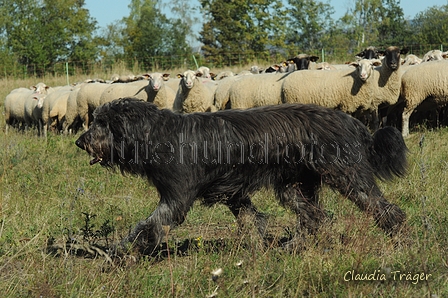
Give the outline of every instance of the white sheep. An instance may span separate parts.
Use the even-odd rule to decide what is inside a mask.
[[[41,82],[27,89],[25,88],[14,89],[5,99],[5,110],[6,134],[11,125],[22,124],[22,128],[30,127],[32,125],[37,124],[40,136],[42,122],[40,121],[41,115],[41,111],[44,99],[50,93],[54,91],[54,89]]]
[[[89,125],[92,120],[92,114],[95,109],[100,105],[100,100],[102,93],[112,84],[93,82],[95,83],[89,83],[83,84],[78,92],[76,100],[77,104],[78,114],[82,122],[82,125],[86,131]]]
[[[260,106],[282,104],[281,91],[281,87],[283,82],[283,78],[287,75],[280,73],[263,73],[263,74],[248,76],[243,76],[233,82],[228,92],[229,94],[229,98],[230,108],[235,109],[245,109]]]
[[[163,74],[158,72],[147,74],[148,78],[148,84],[144,87],[147,95],[147,101],[152,102],[162,109],[173,109],[173,106],[176,95],[176,91],[175,91],[170,87],[166,85],[166,81],[168,81],[170,74],[166,73]]]
[[[440,106],[448,103],[448,60],[437,60],[435,61],[427,62],[408,68],[402,77],[401,87],[400,102],[404,102],[404,108],[402,116],[402,135],[405,137],[409,135],[409,118],[417,107],[426,99],[431,98],[436,104]]]
[[[443,60],[447,57],[448,53],[448,52],[443,52],[440,50],[430,50],[423,56],[422,61],[423,62],[433,61],[438,60]]]
[[[422,63],[423,59],[422,59],[417,56],[413,54],[408,54],[403,61],[402,65],[404,66],[413,65],[417,65],[421,63]]]
[[[5,123],[6,121],[5,133],[7,134],[11,126],[16,126],[24,129],[25,119],[24,108],[26,99],[30,96],[32,96],[33,91],[27,88],[18,88],[13,90],[6,96],[4,104],[5,114]]]
[[[173,110],[177,112],[187,113],[196,112],[202,112],[211,111],[212,109],[214,98],[214,93],[218,85],[214,81],[208,80],[205,81],[200,78],[201,74],[188,69],[182,74],[178,74],[181,78],[174,103]]]
[[[77,125],[80,124],[81,120],[79,116],[77,104],[77,99],[78,93],[81,88],[84,84],[90,84],[87,82],[79,84],[78,84],[74,86],[72,91],[71,91],[67,100],[65,119],[62,124],[62,130],[64,134],[70,134],[78,129]]]
[[[99,104],[101,105],[105,103],[109,102],[115,99],[127,97],[134,97],[146,101],[148,98],[145,88],[148,84],[148,80],[146,79],[144,80],[139,80],[127,83],[118,83],[110,84],[102,93],[99,100]]]
[[[163,83],[169,87],[176,92],[178,91],[179,86],[181,79],[181,78],[180,74],[177,74],[175,78],[171,78]]]
[[[265,69],[260,67],[257,65],[252,65],[249,70],[250,72],[250,73],[254,74],[258,74],[263,73],[263,72]]]
[[[205,66],[203,66],[199,67],[196,71],[196,73],[200,73],[202,78],[205,79],[211,79],[210,69],[209,68]]]
[[[236,75],[231,71],[229,70],[224,70],[226,71],[222,71],[215,75],[216,74],[211,74],[213,80],[218,81],[223,79],[227,77],[232,77]]]
[[[217,81],[218,83],[217,87],[214,93],[214,103],[212,109],[212,111],[221,110],[223,110],[230,107],[228,106],[229,100],[229,91],[233,83],[239,80],[243,77],[247,76],[245,75],[237,75],[235,76],[229,76]],[[253,75],[250,73],[246,74],[249,75]]]
[[[73,86],[66,86],[55,89],[51,94],[48,94],[43,103],[42,110],[42,115],[43,131],[45,138],[47,135],[47,130],[51,128],[57,129],[55,131],[60,131],[64,122],[67,108],[67,101],[69,96],[73,89]]]
[[[138,77],[132,74],[127,75],[123,75],[113,74],[111,78],[110,83],[127,83],[132,82],[138,80]]]
[[[336,108],[351,114],[364,111],[368,113],[373,113],[374,121],[373,128],[377,128],[378,122],[377,116],[379,105],[386,106],[396,104],[399,97],[401,85],[400,54],[406,53],[406,50],[401,51],[396,47],[389,47],[384,52],[384,59],[381,60],[381,66],[374,68],[368,80],[358,80],[359,70],[352,71],[338,70],[325,72],[319,71],[294,72],[285,79],[282,88],[283,101],[286,103],[311,103],[332,108]],[[360,61],[370,61],[368,59]],[[380,61],[376,59],[371,61]]]
[[[322,62],[317,64],[315,69],[318,70],[336,70],[337,68],[331,64],[327,62]]]

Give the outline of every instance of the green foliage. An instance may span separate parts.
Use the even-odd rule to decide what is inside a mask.
[[[288,35],[288,42],[294,44],[300,51],[297,52],[308,52],[315,49],[319,49],[325,47],[327,44],[328,31],[334,26],[334,22],[331,17],[334,12],[333,8],[329,3],[325,3],[313,0],[288,0],[290,7],[288,15],[289,17],[289,27],[291,29]]]
[[[443,44],[448,41],[448,37],[446,33],[448,29],[448,5],[444,5],[440,6],[433,6],[422,12],[418,13],[411,23],[412,32],[414,32],[413,37],[413,43],[418,44]]]
[[[153,60],[155,56],[179,55],[183,54],[192,53],[186,42],[187,30],[186,25],[179,20],[170,20],[164,15],[156,5],[156,1],[150,0],[137,0],[130,3],[131,12],[130,16],[124,19],[125,27],[122,34],[122,42],[124,50],[124,55],[129,60],[134,59],[143,64],[146,69],[153,69],[157,67]]]
[[[345,15],[338,19],[332,18],[334,10],[329,1],[311,0],[252,0],[248,1],[238,0],[228,1],[198,0],[200,7],[194,7],[191,1],[185,0],[176,1],[132,0],[129,5],[130,14],[121,20],[110,24],[103,28],[98,28],[95,20],[91,18],[83,0],[21,0],[0,0],[0,76],[26,77],[51,73],[65,72],[65,61],[70,62],[70,72],[75,73],[77,67],[84,67],[83,72],[90,75],[91,69],[86,70],[85,65],[96,63],[104,69],[111,68],[115,63],[124,64],[130,69],[145,71],[161,68],[194,67],[193,48],[198,40],[202,44],[201,53],[195,53],[195,59],[211,67],[242,65],[253,63],[276,63],[300,52],[318,55],[325,49],[327,61],[341,63],[353,59],[353,54],[367,46],[385,47],[391,45],[410,48],[412,54],[421,54],[429,50],[438,48],[447,43],[446,32],[448,28],[448,5],[431,7],[406,20],[399,0],[357,0],[352,2]],[[162,12],[170,9],[170,18]]]
[[[232,65],[236,59],[241,63],[246,63],[250,61],[250,55],[256,53],[269,55],[269,50],[274,46],[284,45],[277,39],[284,36],[284,32],[279,29],[285,26],[278,26],[284,13],[281,2],[264,0],[250,1],[237,0],[229,2],[224,1],[204,0],[200,1],[205,18],[199,39],[203,43],[202,50],[204,55],[211,63],[215,63],[223,61],[225,65]],[[244,54],[248,56],[241,58],[234,55]]]
[[[7,42],[6,47],[10,48],[17,57],[19,63],[27,66],[29,72],[41,73],[59,61],[83,61],[96,58],[97,50],[92,34],[96,28],[96,21],[90,18],[88,10],[84,9],[84,1],[74,0],[63,1],[57,0],[47,0],[41,1],[25,0],[20,2],[12,1],[4,1],[10,2],[4,11],[6,14],[3,26]]]

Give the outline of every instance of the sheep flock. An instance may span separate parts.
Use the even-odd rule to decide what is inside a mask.
[[[246,109],[259,106],[290,103],[313,104],[341,110],[362,121],[374,131],[381,126],[390,125],[398,127],[404,137],[408,136],[413,124],[426,122],[435,127],[446,125],[448,96],[448,53],[433,49],[420,58],[413,54],[407,54],[407,50],[392,46],[382,50],[371,46],[353,56],[353,61],[343,64],[318,63],[318,57],[305,54],[300,54],[285,61],[263,68],[255,65],[236,74],[228,69],[215,74],[208,67],[202,66],[195,70],[187,70],[173,77],[168,73],[153,72],[138,76],[130,75],[123,76],[115,75],[109,80],[90,80],[67,86],[48,86],[42,81],[33,86],[14,89],[4,98],[5,134],[13,128],[19,130],[26,130],[35,127],[39,136],[47,136],[47,131],[68,134],[87,129],[92,120],[94,110],[102,104],[121,97],[135,97],[141,100],[153,102],[161,109],[169,109],[177,113],[214,112],[225,109]]]

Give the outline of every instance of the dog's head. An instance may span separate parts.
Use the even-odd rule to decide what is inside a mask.
[[[160,111],[153,104],[132,98],[122,98],[99,106],[93,113],[94,119],[88,130],[81,135],[75,142],[78,147],[86,151],[92,158],[90,162],[91,165],[98,163],[106,167],[111,167],[118,166],[121,170],[135,172],[135,169],[128,169],[128,167],[135,168],[135,158],[136,142],[141,142],[138,144],[144,144],[144,140],[140,140],[145,131],[148,135],[153,122],[151,120],[157,119],[157,115]]]
[[[93,158],[90,162],[91,166],[99,162],[103,166],[112,166],[113,156],[112,158],[113,148],[113,135],[109,125],[112,115],[109,102],[104,105],[97,108],[94,113],[94,120],[87,131],[82,134],[75,142],[78,147],[84,150]]]

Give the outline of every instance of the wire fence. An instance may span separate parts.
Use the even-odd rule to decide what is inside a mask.
[[[127,73],[140,74],[153,71],[172,70],[195,69],[199,66],[207,66],[213,69],[222,69],[228,67],[244,67],[251,63],[259,65],[268,65],[281,62],[292,57],[287,57],[280,51],[274,52],[252,53],[227,53],[218,57],[213,57],[208,59],[201,55],[197,54],[186,56],[156,56],[147,58],[143,61],[131,60],[78,61],[64,61],[55,63],[49,66],[47,65],[29,64],[25,65],[17,62],[7,64],[3,61],[0,61],[0,78],[12,78],[25,79],[31,77],[44,77],[49,75],[58,76],[88,75],[93,76],[101,74],[123,74]],[[330,49],[319,49],[312,51],[306,53],[320,57],[320,61],[327,61],[333,63],[342,63],[353,60],[356,53],[345,48],[334,48]],[[417,45],[407,46],[409,52],[421,57],[430,50],[439,49],[443,51],[446,45]]]

